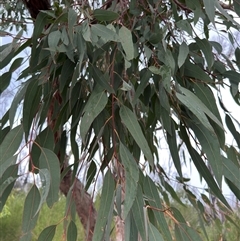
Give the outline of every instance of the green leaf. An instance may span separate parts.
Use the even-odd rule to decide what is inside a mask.
[[[144,204],[142,191],[140,185],[138,185],[136,198],[132,206],[132,212],[135,223],[139,233],[140,233],[141,236],[143,241],[147,241],[147,234],[146,230],[147,224],[147,220],[146,213],[144,213]]]
[[[208,120],[206,116],[206,115],[210,118],[223,129],[224,129],[221,122],[217,119],[215,115],[206,107],[200,99],[189,90],[182,87],[180,87],[180,89],[184,95],[177,93],[176,94],[177,98],[191,111],[193,112],[193,113],[201,122],[207,129],[214,133],[213,129]]]
[[[197,37],[196,39],[195,37],[195,40],[198,46],[203,53],[204,55],[209,69],[211,69],[213,65],[214,61],[214,59],[212,51],[212,47],[207,39],[201,39]]]
[[[22,62],[24,59],[25,58],[19,58],[15,59],[10,68],[9,71],[12,72],[14,71],[21,66]]]
[[[175,227],[176,240],[189,241],[202,241],[202,240],[198,233],[192,228],[187,225],[188,224],[182,223],[177,223],[176,222]]]
[[[240,82],[240,73],[237,72],[232,70],[228,70],[230,71],[227,71],[221,74],[226,78],[228,78],[230,82],[236,84],[237,86]]]
[[[14,187],[15,181],[17,179],[18,175],[18,165],[12,165],[7,168],[3,174],[0,179],[0,212],[2,212],[4,206],[7,200],[7,199],[11,192],[13,187]]]
[[[21,143],[23,135],[23,129],[21,125],[18,126],[14,128],[10,131],[8,133],[4,139],[0,146],[0,154],[1,152],[0,159],[0,165],[2,165],[2,162],[6,161],[7,159],[11,158],[18,149]]]
[[[33,185],[28,194],[25,200],[24,207],[23,216],[22,227],[22,231],[23,233],[20,239],[20,241],[31,241],[31,232],[35,226],[37,222],[38,216],[39,213],[36,213],[37,209],[38,209],[41,197],[40,198],[40,193],[36,185]]]
[[[236,12],[239,17],[240,15],[240,0],[233,0],[234,11]]]
[[[126,56],[126,59],[129,61],[133,59],[134,57],[134,49],[132,37],[132,32],[124,26],[123,25],[119,31],[119,35],[122,46]]]
[[[156,186],[151,179],[147,176],[144,179],[143,187],[143,191],[145,195],[146,195],[148,199],[147,200],[150,206],[153,207],[152,211],[153,211],[155,217],[158,223],[160,231],[164,238],[163,240],[170,241],[172,241],[172,239],[170,231],[168,225],[164,216],[164,211],[163,213],[164,208],[161,203],[160,197]],[[157,209],[159,210],[154,210],[155,207]]]
[[[94,18],[95,18],[100,21],[113,21],[119,18],[119,14],[115,12],[108,10],[101,9],[97,9],[93,11],[93,14]]]
[[[234,164],[231,160],[222,156],[223,168],[223,175],[233,183],[236,184],[240,183],[240,168]]]
[[[40,169],[46,169],[49,171],[50,175],[50,180],[48,178],[46,173],[45,171],[46,176],[45,174],[46,181],[50,181],[50,189],[46,200],[49,207],[52,207],[53,204],[58,201],[58,197],[60,181],[60,169],[58,157],[51,151],[47,149],[43,148],[41,148],[41,154],[39,159],[39,163]]]
[[[125,106],[122,106],[120,110],[120,116],[122,121],[129,131],[140,148],[143,152],[149,163],[153,166],[154,162],[152,153],[144,136],[141,128],[139,124],[136,116],[130,109]]]
[[[99,93],[95,91],[93,91],[83,111],[84,114],[80,124],[80,134],[82,138],[82,140],[85,144],[86,136],[91,125],[95,119],[101,112],[105,107],[107,103],[108,99],[105,92],[103,91]]]
[[[105,40],[104,42],[112,41],[117,42],[119,41],[119,38],[117,34],[112,30],[103,25],[99,24],[95,24],[91,26],[92,37],[93,36],[95,35],[98,36],[102,39]]]
[[[177,171],[181,178],[183,177],[182,172],[181,166],[181,162],[179,157],[177,144],[175,131],[174,127],[174,123],[172,119],[171,120],[171,133],[170,135],[167,131],[167,141],[171,154],[173,161]]]
[[[35,80],[37,79],[31,79],[31,81],[28,85],[25,95],[23,107],[23,120],[22,120],[24,132],[25,132],[25,139],[27,140],[32,123],[33,120],[35,116],[39,109],[40,102],[42,93],[41,90],[41,86],[38,85],[38,81]]]
[[[28,85],[30,82],[31,81],[27,81],[23,83],[22,83],[21,87],[20,87],[15,95],[13,100],[11,104],[11,106],[9,112],[9,117],[10,125],[12,128],[15,119],[14,119],[17,112],[18,106],[19,108],[19,103],[21,102],[25,95]]]
[[[87,173],[86,182],[85,188],[87,191],[89,187],[93,181],[97,171],[97,167],[95,162],[92,160],[88,169]]]
[[[212,173],[211,173],[199,154],[192,146],[185,130],[181,126],[181,134],[182,138],[184,141],[191,157],[194,164],[199,173],[204,179],[212,191],[216,196],[217,198],[223,202],[226,206],[230,207],[228,203],[222,193],[214,178],[213,177]]]
[[[0,78],[1,82],[0,87],[0,95],[9,85],[11,80],[12,74],[10,71],[8,72],[7,72],[1,75]]]
[[[17,160],[17,156],[18,157],[16,154],[15,156],[11,156],[10,158],[2,160],[0,163],[0,168],[1,166],[0,171],[0,176],[1,178],[3,174],[8,167],[15,164]]]
[[[195,134],[201,145],[202,149],[203,152],[206,153],[208,161],[209,162],[218,184],[221,186],[222,180],[222,174],[223,168],[222,159],[220,153],[220,146],[217,139],[216,135],[208,131],[203,125],[199,124],[192,124],[191,127]]]
[[[182,65],[183,65],[189,53],[189,49],[187,44],[184,42],[180,45],[179,49],[178,62],[179,69]]]
[[[96,222],[95,229],[94,227],[93,241],[101,241],[105,232],[105,230],[108,218],[109,212],[109,207],[111,207],[111,205],[114,199],[114,194],[115,184],[114,180],[110,171],[108,171],[105,176],[104,178],[100,204],[99,210]]]
[[[41,190],[41,200],[38,208],[36,212],[37,213],[39,212],[42,206],[45,202],[47,198],[50,188],[50,182],[51,180],[49,171],[46,169],[41,169],[40,168],[39,173],[41,180],[42,185]]]
[[[231,117],[230,119],[229,115],[226,114],[226,118],[224,119],[226,119],[226,123],[228,128],[232,134],[238,146],[239,148],[240,146],[240,134],[236,129],[233,123]]]
[[[95,82],[99,84],[102,88],[106,90],[110,93],[114,93],[114,91],[112,87],[111,85],[110,87],[110,83],[109,76],[107,74],[103,74],[97,67],[93,65],[92,67],[93,71],[93,78]]]
[[[69,8],[68,13],[68,28],[69,38],[72,44],[73,42],[73,38],[74,28],[75,23],[76,25],[77,18],[78,16],[76,12],[73,8]]]
[[[203,0],[204,5],[206,13],[209,19],[212,23],[214,26],[215,24],[215,20],[214,22],[215,14],[215,0]]]
[[[58,30],[51,32],[48,36],[48,43],[50,50],[55,52],[57,51],[57,47],[59,43],[59,41],[61,38],[61,32]]]
[[[164,241],[164,240],[161,234],[156,227],[149,222],[148,227],[149,239],[147,240],[152,241]]]
[[[77,241],[77,228],[75,223],[72,219],[71,222],[69,224],[67,232],[67,241]]]
[[[139,175],[139,171],[138,167],[134,158],[127,148],[121,143],[120,144],[119,151],[121,159],[123,163],[125,172],[126,182],[126,188],[124,204],[123,215],[124,219],[126,218],[134,202],[135,198],[137,194],[138,183]]]
[[[194,83],[194,88],[196,95],[209,109],[216,117],[219,121],[220,122],[222,123],[221,117],[218,109],[214,95],[210,87],[200,83],[196,83],[195,85]],[[214,129],[215,132],[221,145],[221,147],[224,147],[225,143],[225,135],[224,130],[223,128],[216,125],[211,121],[210,122],[210,123]]]
[[[190,63],[190,61],[186,61],[184,65],[183,64],[184,70],[184,75],[187,76],[191,77],[200,81],[204,81],[208,83],[212,83],[213,81],[208,74],[206,74],[204,70],[197,65],[195,64]]]
[[[40,234],[37,241],[52,241],[54,237],[57,225],[52,225],[47,227],[40,233]]]

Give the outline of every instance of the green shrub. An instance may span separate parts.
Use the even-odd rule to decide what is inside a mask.
[[[21,192],[15,192],[10,195],[4,208],[0,216],[0,241],[8,241],[19,240],[21,234],[22,216],[25,198],[25,194]],[[67,240],[65,238],[64,224],[67,228],[67,224],[71,220],[64,218],[66,200],[64,196],[61,195],[59,200],[50,210],[46,204],[44,204],[40,212],[37,224],[33,232],[32,237],[32,241],[37,241],[39,235],[46,226],[57,225],[56,232],[53,241]],[[78,228],[78,241],[84,241],[84,232],[81,224],[79,220],[77,214],[75,222]]]

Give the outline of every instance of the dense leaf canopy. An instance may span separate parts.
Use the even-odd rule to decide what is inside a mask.
[[[239,123],[228,110],[228,103],[221,93],[225,89],[239,110],[240,99],[239,86],[240,50],[235,32],[239,31],[240,1],[190,0],[174,0],[89,1],[53,1],[51,10],[41,11],[33,22],[33,33],[26,35],[25,31],[31,29],[32,20],[22,2],[10,0],[3,3],[0,36],[12,36],[12,42],[0,46],[0,94],[4,93],[12,83],[12,79],[15,75],[18,88],[9,108],[1,117],[0,150],[0,210],[2,210],[17,178],[21,175],[18,171],[23,161],[29,160],[29,171],[40,175],[42,182],[41,189],[34,184],[26,198],[23,215],[22,240],[31,240],[31,231],[36,224],[41,206],[45,201],[50,208],[58,199],[59,186],[66,175],[72,174],[72,185],[66,193],[67,199],[67,208],[73,206],[75,178],[83,165],[87,165],[86,177],[83,181],[86,191],[102,172],[103,178],[100,209],[97,216],[92,241],[109,240],[113,216],[120,216],[124,221],[124,240],[137,240],[138,233],[143,240],[203,240],[206,234],[204,226],[205,218],[205,206],[216,208],[207,197],[206,192],[217,198],[219,211],[227,215],[232,209],[221,191],[223,179],[236,197],[240,200],[240,142]],[[169,200],[175,199],[182,203],[173,188],[175,182],[182,186],[190,202],[199,214],[199,227],[191,227],[177,209],[171,208]],[[192,162],[209,187],[200,195],[193,192],[188,184],[189,177],[184,176],[183,161],[189,166]],[[159,136],[164,136],[171,154],[174,174],[169,176],[164,169],[164,156],[161,152]],[[74,219],[65,219],[69,221],[67,240],[76,240]],[[38,240],[52,240],[53,233],[46,239],[53,226],[48,226],[40,236]],[[66,146],[70,146],[73,162],[66,163]],[[231,133],[234,139],[231,144],[225,142],[226,133]],[[224,36],[224,44],[217,40],[216,36]],[[30,55],[18,56],[30,48]],[[71,211],[66,211],[66,217],[71,216]],[[233,51],[229,54],[225,54],[228,49]]]

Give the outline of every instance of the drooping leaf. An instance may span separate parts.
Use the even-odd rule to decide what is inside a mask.
[[[49,179],[47,173],[44,174],[46,174],[45,177],[47,182],[50,181],[50,182],[50,186],[46,201],[49,207],[52,207],[53,204],[58,201],[58,197],[60,181],[60,168],[59,161],[56,155],[51,151],[45,148],[41,148],[41,154],[39,160],[39,165],[40,169],[47,169],[49,172],[50,176],[50,180]]]
[[[152,154],[145,137],[144,136],[140,126],[137,119],[136,115],[128,108],[124,106],[122,106],[120,110],[120,116],[123,123],[124,123],[136,142],[139,146],[143,152],[147,159],[151,166],[152,164],[153,166],[153,158]]]
[[[40,193],[36,185],[33,185],[28,194],[25,200],[24,207],[23,215],[22,228],[22,233],[23,233],[20,239],[20,241],[32,241],[31,232],[35,226],[36,225],[39,213],[36,213],[37,210],[40,202],[41,196],[40,198]]]
[[[180,45],[179,49],[178,62],[178,67],[180,68],[184,63],[188,55],[189,51],[188,45],[184,42]]]
[[[199,124],[192,124],[191,127],[192,128],[202,147],[202,151],[207,154],[208,161],[211,167],[216,179],[219,186],[221,186],[222,180],[222,176],[223,166],[222,159],[220,153],[220,146],[216,137],[216,135],[208,131],[203,125]]]
[[[144,205],[143,196],[140,185],[138,185],[137,192],[134,203],[133,203],[132,207],[132,211],[133,217],[135,221],[136,226],[141,236],[143,241],[147,241],[148,240],[147,235],[147,230],[146,232],[147,224],[147,219],[146,214],[144,209]]]
[[[52,225],[47,227],[40,233],[40,234],[37,241],[52,241],[54,237],[57,225],[56,227],[56,225]]]
[[[230,160],[223,156],[222,155],[223,167],[223,175],[233,183],[236,184],[240,182],[240,168],[237,166]],[[240,193],[240,188],[239,191]]]
[[[191,146],[190,141],[185,130],[182,127],[181,130],[181,134],[184,141],[194,164],[199,172],[199,173],[205,180],[208,185],[212,191],[216,196],[220,200],[227,206],[230,207],[228,203],[222,193],[219,187],[213,177],[212,174],[205,163],[204,162],[198,152]]]
[[[2,165],[2,162],[6,161],[7,159],[11,158],[18,149],[22,140],[23,134],[23,129],[21,125],[18,126],[14,128],[10,131],[8,133],[5,137],[0,146],[0,165]]]
[[[80,132],[83,142],[85,142],[86,136],[90,127],[94,120],[100,113],[103,110],[107,103],[108,99],[105,92],[103,91],[99,92],[92,92],[92,93],[83,111],[84,113],[83,117],[81,121],[80,128]]]
[[[95,9],[93,13],[93,15],[97,20],[102,21],[112,21],[116,20],[119,16],[119,14],[115,12],[109,10],[99,9]]]
[[[212,51],[212,47],[209,43],[209,41],[205,39],[195,38],[195,40],[200,49],[203,53],[204,55],[209,69],[211,69],[213,65],[214,61],[214,59]]]
[[[134,48],[132,38],[132,34],[130,30],[123,26],[122,26],[119,31],[119,35],[121,43],[125,53],[126,57],[127,60],[129,61],[133,59],[134,57]]]
[[[0,94],[2,94],[2,93],[9,85],[11,80],[12,74],[10,71],[8,72],[3,73],[0,77],[1,81],[0,88]]]
[[[148,229],[149,237],[149,241],[164,241],[164,240],[161,234],[155,226],[149,222]]]
[[[234,9],[238,16],[240,16],[240,0],[233,0],[233,3]]]
[[[223,129],[222,123],[218,120],[212,112],[203,104],[201,100],[196,97],[192,92],[182,87],[180,88],[183,94],[176,93],[177,98],[188,108],[189,108],[204,126],[210,131],[214,133],[214,131],[207,118],[206,115],[210,118]]]
[[[165,241],[172,241],[172,239],[170,231],[165,218],[164,215],[164,207],[162,206],[160,197],[156,186],[150,178],[146,176],[144,180],[143,187],[143,192],[148,198],[148,200],[147,200],[150,206],[149,208],[153,207],[153,210],[152,208],[155,217],[157,221],[159,226],[159,230],[163,237]],[[154,209],[157,208],[157,210]]]
[[[174,165],[177,170],[177,171],[181,178],[183,177],[182,172],[180,157],[179,157],[177,144],[175,131],[174,126],[174,124],[172,120],[171,121],[171,133],[170,135],[167,131],[167,142],[170,150]]]
[[[103,25],[99,24],[95,24],[91,26],[92,36],[96,35],[97,36],[106,41],[103,42],[113,41],[117,41],[115,42],[119,41],[119,38],[117,34],[112,30]]]
[[[38,209],[37,209],[36,213],[38,213],[40,210],[42,206],[45,202],[47,198],[50,188],[51,179],[50,178],[50,174],[48,170],[46,169],[41,169],[40,168],[39,173],[41,180],[42,185],[41,194],[41,198]]]
[[[123,215],[124,219],[126,218],[133,204],[137,194],[138,183],[139,175],[139,171],[138,167],[134,158],[127,148],[121,143],[120,144],[119,151],[121,159],[123,163],[125,172],[126,180],[126,187],[124,203]]]
[[[4,171],[2,175],[0,175],[0,212],[2,212],[4,206],[7,200],[7,199],[11,192],[13,187],[14,187],[15,182],[18,177],[18,166],[17,164],[9,166],[5,171]]]
[[[94,227],[93,241],[101,241],[105,232],[105,230],[108,218],[109,212],[109,207],[111,207],[111,205],[114,199],[114,195],[115,183],[113,179],[112,175],[110,171],[108,171],[105,175],[103,183],[103,187],[102,189],[100,205],[98,214],[96,222],[95,229]]]
[[[74,221],[71,220],[68,226],[67,235],[67,241],[77,241],[77,227]]]
[[[214,20],[215,14],[215,0],[203,0],[204,5],[206,13],[210,21],[214,24],[215,24]]]

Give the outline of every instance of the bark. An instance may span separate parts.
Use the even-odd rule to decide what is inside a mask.
[[[75,178],[74,182],[72,182],[72,171],[70,170],[65,176],[60,184],[60,189],[62,193],[63,193],[66,197],[68,193],[72,185],[73,185],[72,194],[72,196],[76,206],[76,210],[83,226],[85,231],[86,239],[84,240],[90,241],[92,240],[97,214],[97,213],[93,205],[93,201],[90,195],[85,191],[84,186],[80,181],[79,179]]]
[[[40,10],[50,10],[51,6],[50,4],[50,0],[23,0],[23,2],[27,8],[32,18],[36,19],[37,16]]]

